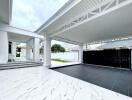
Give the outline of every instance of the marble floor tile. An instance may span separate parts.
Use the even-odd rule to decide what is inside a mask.
[[[6,70],[0,70],[0,100],[132,100],[132,98],[126,96],[112,91],[106,89],[78,79],[63,74],[43,67],[31,67],[29,68],[14,69]]]

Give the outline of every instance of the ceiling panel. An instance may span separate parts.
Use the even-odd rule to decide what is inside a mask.
[[[69,22],[78,16],[79,16],[83,13],[90,10],[91,9],[97,6],[103,4],[101,3],[112,1],[110,0],[81,0],[81,2],[80,2],[66,13],[60,18],[58,19],[43,31],[42,33],[46,33],[45,32],[49,34],[53,32],[52,31]]]
[[[93,20],[89,21],[86,23],[80,25],[76,27],[66,31],[58,35],[59,37],[74,41],[85,43],[88,42],[90,43],[93,42],[105,40],[117,38],[121,37],[130,36],[132,35],[132,15],[131,11],[132,7],[132,4],[130,4],[126,6],[112,12],[108,13]]]

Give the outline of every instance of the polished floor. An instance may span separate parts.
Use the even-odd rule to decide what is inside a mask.
[[[132,71],[119,69],[111,68],[107,67],[103,67],[95,65],[85,65],[81,64],[83,65],[76,65],[67,67],[57,68],[53,69],[57,71],[71,76],[94,84],[105,88],[111,90],[125,95],[128,96],[132,97]]]
[[[39,66],[41,67],[36,67],[22,68],[16,69],[0,70],[0,100],[132,100],[132,98],[129,97],[121,94],[101,87],[84,81],[78,79],[61,73],[50,69],[44,68],[44,66]]]

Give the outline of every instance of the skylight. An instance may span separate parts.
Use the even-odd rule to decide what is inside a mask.
[[[13,0],[13,9],[12,20],[11,25],[15,27],[31,31],[35,31],[36,30],[43,24],[51,17],[61,8],[70,0]]]

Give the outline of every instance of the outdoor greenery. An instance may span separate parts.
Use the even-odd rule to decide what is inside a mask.
[[[65,48],[58,44],[54,44],[51,48],[51,51],[54,53],[61,52],[65,52]]]
[[[68,61],[60,59],[50,59],[53,61],[65,63],[69,62],[71,61]]]

